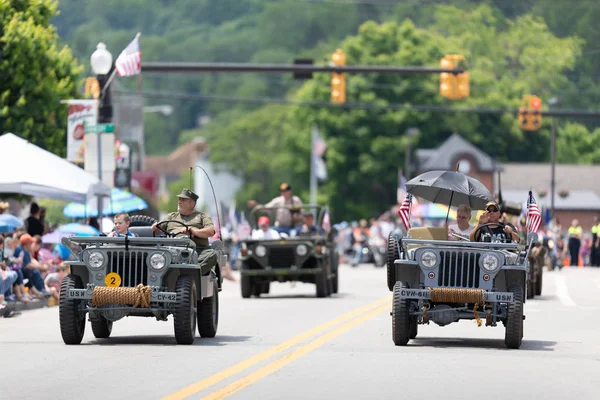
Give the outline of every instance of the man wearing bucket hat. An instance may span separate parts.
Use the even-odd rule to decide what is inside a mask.
[[[201,267],[204,274],[208,273],[216,264],[217,256],[216,252],[210,247],[208,239],[215,235],[214,225],[212,219],[208,214],[194,210],[199,196],[189,189],[184,188],[181,193],[177,195],[178,199],[178,205],[177,212],[168,213],[164,220],[169,220],[180,221],[188,227],[172,222],[161,224],[161,228],[170,233],[189,236],[196,245],[196,249],[198,253],[198,263]],[[152,227],[152,232],[160,232],[156,222]]]

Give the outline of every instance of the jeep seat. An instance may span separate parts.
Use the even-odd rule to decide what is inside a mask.
[[[430,240],[448,240],[448,232],[445,228],[441,227],[418,227],[414,228],[410,228],[406,235],[413,239]],[[423,245],[409,245],[407,249],[409,250],[417,248]]]
[[[129,230],[131,233],[136,235],[139,237],[152,237],[152,230],[150,226],[137,226],[135,227],[130,227]]]

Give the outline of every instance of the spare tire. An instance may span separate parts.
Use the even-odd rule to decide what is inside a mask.
[[[155,219],[149,216],[143,215],[134,215],[130,217],[130,226],[132,227],[136,227],[151,226],[158,221]]]

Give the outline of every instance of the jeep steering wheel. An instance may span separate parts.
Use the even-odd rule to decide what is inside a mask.
[[[189,226],[182,222],[177,220],[163,220],[156,223],[157,228],[160,230],[168,237],[169,237],[173,238],[182,233],[172,233],[167,231],[161,227],[161,224],[173,222],[182,225],[186,228],[189,228]],[[189,236],[191,240],[192,236],[192,235],[190,231]],[[155,232],[153,232],[153,237],[155,237]]]
[[[474,236],[475,241],[477,241],[478,233],[482,228],[486,228],[491,233],[489,226],[493,225],[496,226],[496,225],[501,227],[503,229],[507,226],[506,224],[499,222],[495,223],[488,223],[480,225],[475,231]],[[507,243],[506,241],[503,243]],[[510,239],[511,241],[513,240],[511,239]]]

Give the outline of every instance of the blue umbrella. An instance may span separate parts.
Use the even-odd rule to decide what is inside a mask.
[[[70,223],[59,227],[58,231],[62,233],[75,235],[80,236],[97,236],[101,233],[97,229],[91,226],[77,223]]]
[[[111,192],[110,204],[103,209],[103,214],[106,215],[116,214],[122,212],[128,212],[148,209],[148,204],[143,199],[127,191],[117,188],[113,188]],[[65,206],[63,212],[66,217],[77,218],[94,217],[98,215],[97,210],[97,202],[93,200],[92,204],[70,203]]]
[[[0,214],[0,232],[4,233],[9,232],[13,232],[16,228],[24,225],[24,222],[20,219],[10,214]]]

